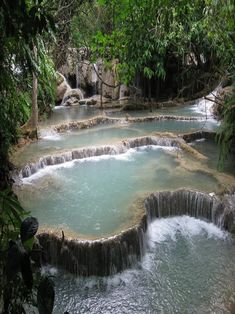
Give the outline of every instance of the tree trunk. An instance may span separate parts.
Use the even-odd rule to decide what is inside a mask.
[[[37,100],[38,96],[38,80],[36,75],[35,72],[32,73],[33,77],[32,96],[32,108],[30,117],[26,124],[22,126],[22,128],[23,132],[31,138],[38,138],[38,104]],[[36,46],[33,46],[33,48],[35,59],[37,58],[37,51]]]
[[[100,102],[100,107],[103,111],[103,94],[102,96],[103,92],[103,82],[101,82],[101,89]]]
[[[151,81],[152,80],[148,79],[148,95],[149,109],[151,113],[153,111],[152,107],[151,94],[152,93],[151,90]]]

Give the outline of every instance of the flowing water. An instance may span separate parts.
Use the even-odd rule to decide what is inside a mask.
[[[105,114],[111,117],[125,117],[128,115],[133,117],[144,116],[149,116],[158,114],[165,115],[188,116],[194,116],[210,118],[212,121],[211,108],[212,102],[204,99],[199,99],[191,105],[181,105],[173,107],[164,107],[156,109],[150,112],[150,110],[144,110],[124,111],[108,109],[104,110],[99,109],[92,106],[85,106],[87,105],[79,106],[73,106],[69,107],[63,106],[59,106],[55,107],[51,116],[46,120],[40,122],[40,127],[46,127],[57,124],[64,123],[67,121],[76,120],[82,120],[86,119],[91,118],[97,115]]]
[[[176,133],[195,131],[203,129],[214,130],[217,128],[217,124],[213,121],[208,120],[204,121],[161,120],[157,121],[120,124],[115,126],[105,125],[99,126],[84,130],[71,131],[60,134],[50,130],[42,133],[42,139],[24,147],[24,149],[15,154],[14,159],[16,165],[23,165],[40,157],[46,155],[54,154],[54,153],[75,148],[95,145],[110,144],[126,138],[143,136],[153,132],[164,132],[166,131]]]
[[[171,313],[230,313],[231,306],[235,304],[235,259],[234,242],[228,234],[211,224],[185,216],[157,220],[151,223],[148,233],[148,248],[144,258],[136,267],[125,271],[112,277],[100,278],[96,277],[88,278],[75,277],[57,269],[48,267],[42,270],[55,275],[56,295],[54,313],[64,313],[67,309],[70,313]],[[53,227],[66,232],[70,230],[86,237],[98,237],[110,235],[126,228],[136,218],[133,203],[137,198],[147,192],[185,187],[197,189],[206,192],[216,192],[219,187],[218,182],[212,177],[202,172],[187,171],[180,164],[180,159],[189,160],[184,153],[171,147],[150,147],[131,149],[124,154],[86,158],[44,168],[28,178],[23,179],[23,185],[16,190],[24,207],[31,210],[38,219],[41,226]],[[153,112],[145,111],[139,112],[106,110],[105,114],[112,117],[141,116],[156,114],[204,117],[204,121],[190,121],[168,120],[117,125],[106,125],[59,134],[51,130],[45,132],[43,128],[73,120],[83,120],[104,113],[100,110],[89,106],[61,107],[55,109],[50,119],[40,123],[42,139],[27,146],[15,156],[16,164],[23,165],[42,156],[80,147],[113,143],[125,138],[147,135],[155,131],[180,133],[204,129],[215,130],[218,124],[211,115],[211,102],[201,99],[192,105],[157,109]],[[193,141],[193,146],[209,158],[208,166],[215,168],[219,151],[213,142]],[[225,166],[226,171],[234,173],[234,163],[231,159]]]
[[[174,148],[149,146],[136,149],[129,149],[125,154],[93,157],[65,163],[59,165],[46,167],[30,177],[24,179],[24,184],[17,193],[24,207],[31,210],[32,214],[38,218],[40,225],[50,225],[60,230],[64,228],[88,236],[100,236],[114,233],[128,225],[133,218],[134,213],[128,209],[137,197],[146,192],[168,189],[176,189],[180,187],[190,187],[210,192],[216,191],[218,187],[217,181],[212,177],[201,172],[190,172],[180,167],[177,157],[180,152]]]
[[[46,127],[57,124],[64,123],[67,121],[76,120],[82,120],[91,118],[98,115],[102,114],[102,110],[87,106],[73,106],[69,107],[63,106],[58,106],[56,107],[55,107],[51,116],[47,119],[40,122],[40,126],[41,128]]]
[[[106,314],[113,313],[142,313],[162,313],[166,314],[179,313],[230,313],[231,306],[235,303],[235,284],[234,280],[235,266],[235,258],[234,243],[228,235],[213,225],[187,216],[155,220],[151,225],[149,232],[149,248],[142,262],[135,268],[109,278],[88,278],[74,277],[54,268],[44,269],[44,271],[53,274],[56,286],[56,299],[54,313],[62,314],[67,310],[70,314],[81,313],[102,313]]]

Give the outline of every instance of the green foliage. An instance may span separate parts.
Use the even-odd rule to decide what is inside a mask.
[[[73,35],[73,41],[76,47],[86,47],[89,52],[89,58],[94,61],[100,58],[107,63],[115,59],[119,61],[117,68],[119,80],[127,84],[131,84],[138,73],[148,80],[157,79],[163,81],[170,76],[175,84],[179,96],[190,95],[203,88],[213,80],[213,75],[218,78],[218,74],[222,76],[227,75],[234,75],[235,71],[234,57],[235,53],[235,4],[233,0],[199,0],[195,1],[183,0],[146,0],[142,1],[134,0],[98,0],[91,3],[84,2],[78,15],[74,18],[71,30]],[[223,112],[223,122],[219,137],[222,149],[221,156],[225,156],[231,144],[230,138],[234,133],[233,106],[234,100],[226,102]]]
[[[39,111],[40,115],[45,114],[47,114],[51,112],[54,106],[55,101],[56,81],[56,73],[54,63],[48,52],[47,52],[44,44],[42,40],[41,39],[37,46],[41,49],[38,50],[38,59],[37,61],[39,66],[38,81],[38,103]]]
[[[0,237],[0,246],[1,250],[6,250],[6,249],[8,245],[8,239],[16,239],[16,238],[19,233],[22,220],[28,213],[22,208],[18,201],[13,195],[12,191],[9,188],[3,191],[0,191],[0,230],[1,228]]]
[[[222,123],[217,135],[217,138],[220,145],[220,160],[219,164],[220,168],[223,168],[224,161],[230,151],[234,141],[235,135],[235,88],[234,90],[235,82],[235,64],[234,60],[235,52],[235,3],[231,0],[219,0],[215,1],[211,0],[207,0],[206,19],[208,30],[208,36],[216,48],[216,53],[220,61],[218,65],[221,73],[224,77],[229,78],[233,85],[233,93],[231,97],[227,98],[221,107],[221,111]]]
[[[94,2],[87,14],[87,6],[83,9],[72,25],[72,31],[74,35],[74,42],[77,47],[81,47],[85,44],[89,49],[93,59],[101,58],[107,61],[114,59],[118,59],[120,63],[124,65],[119,67],[121,71],[120,76],[124,81],[131,81],[137,73],[142,73],[148,80],[153,77],[157,77],[164,80],[166,76],[167,64],[169,56],[173,56],[178,59],[179,67],[183,65],[187,56],[194,54],[195,61],[194,66],[202,67],[201,55],[204,55],[205,60],[209,60],[213,52],[211,39],[207,35],[205,10],[206,6],[204,0],[193,1],[183,0],[177,2],[170,0],[161,1],[155,0],[147,0],[140,2],[136,0],[132,0],[128,1],[124,0],[119,1],[117,0],[107,1],[103,0]],[[80,21],[85,21],[84,25],[78,23]]]
[[[217,133],[217,137],[218,143],[220,144],[220,148],[219,169],[223,169],[224,162],[234,144],[235,134],[235,86],[233,86],[233,95],[225,100],[222,111],[222,123]]]
[[[17,142],[19,127],[26,122],[29,116],[31,89],[30,77],[33,71],[40,75],[40,71],[43,75],[41,81],[41,91],[43,87],[50,85],[45,83],[46,79],[50,79],[46,65],[42,65],[45,61],[40,49],[43,36],[48,37],[48,33],[50,29],[54,28],[53,20],[46,2],[44,1],[31,1],[21,0],[16,2],[8,1],[4,1],[0,2],[0,29],[1,27],[0,37],[0,108],[0,187],[6,183],[7,179],[7,173],[9,169],[8,158],[8,153],[10,145]],[[35,57],[32,49],[33,45],[37,45],[40,58],[38,63]],[[41,92],[41,98],[45,97],[45,95],[50,95],[49,88],[45,91]]]
[[[38,222],[36,218],[32,217],[25,218],[28,214],[22,207],[10,188],[0,192],[0,311],[4,313],[26,313],[30,312],[38,307],[40,313],[52,313],[54,301],[54,286],[50,279],[41,277],[40,271],[36,267],[35,254],[40,255],[40,251],[34,238],[38,229]],[[48,305],[47,312],[41,311],[42,305],[40,300],[44,300]],[[36,290],[40,298],[36,299]]]

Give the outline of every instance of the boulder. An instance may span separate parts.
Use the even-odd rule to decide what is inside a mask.
[[[65,103],[64,101],[64,106],[68,106],[79,105],[79,100],[75,97],[70,97],[72,98],[68,98],[66,101]]]
[[[76,88],[77,89],[71,89],[67,90],[65,94],[64,93],[63,102],[66,107],[67,106],[75,105],[79,105],[79,100],[83,99],[83,93],[80,89]]]
[[[94,95],[94,96],[87,98],[85,98],[79,101],[79,104],[82,105],[97,105],[95,106],[100,107],[101,103],[101,96],[99,95]],[[102,104],[105,105],[111,102],[112,101],[108,98],[104,97],[102,97]]]
[[[61,73],[57,72],[57,80],[56,95],[56,99],[57,103],[62,102],[63,99],[66,92],[70,91],[71,89],[65,78]]]

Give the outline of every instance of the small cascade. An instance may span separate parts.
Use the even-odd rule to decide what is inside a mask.
[[[165,138],[150,136],[145,136],[147,137],[136,138],[123,141],[115,145],[107,145],[95,147],[91,147],[76,149],[69,152],[56,155],[52,156],[46,156],[41,158],[36,162],[27,164],[20,172],[19,176],[22,178],[26,178],[31,176],[40,170],[48,166],[56,165],[75,160],[105,155],[117,155],[125,153],[130,149],[133,148],[143,147],[151,145],[155,146],[168,147],[174,147],[178,148],[179,144],[176,139],[170,138]]]
[[[93,95],[94,95],[98,94],[97,89],[98,79],[99,81],[98,77],[97,72],[98,74],[98,67],[96,63],[94,63],[92,67],[92,75],[91,79],[93,86]]]
[[[70,89],[65,92],[67,93],[65,93],[62,101],[62,105],[67,106],[73,105],[74,103],[78,103],[79,100],[84,99],[84,95],[81,89],[77,88],[75,89],[71,89],[70,87]]]
[[[63,78],[63,82],[62,81],[61,86],[63,83],[64,87],[65,91],[63,97],[63,98],[60,105],[63,105],[65,100],[64,100],[66,93],[68,93],[71,89],[71,88],[68,82],[67,81],[67,80],[63,74],[59,73],[59,75]]]
[[[53,141],[56,141],[60,139],[60,135],[55,130],[51,129],[44,129],[39,131],[40,138]]]
[[[205,139],[215,140],[216,134],[216,133],[212,131],[207,131],[201,130],[199,131],[187,133],[182,135],[182,138],[188,143],[196,140]]]
[[[80,82],[80,73],[79,64],[77,64],[76,67],[76,88],[80,88],[81,83]]]
[[[145,206],[147,213],[148,219],[150,221],[156,218],[160,218],[173,216],[186,215],[197,218],[206,220],[212,222],[219,227],[228,231],[235,234],[235,208],[231,206],[229,207],[226,201],[227,195],[222,203],[216,196],[212,196],[198,191],[186,190],[182,189],[175,191],[169,191],[157,192],[150,195],[145,201]],[[226,223],[229,221],[231,223]],[[234,199],[233,202],[234,205]]]
[[[197,218],[213,222],[214,224],[235,234],[235,207],[234,209],[235,196],[227,195],[224,202],[213,196],[197,191],[181,189],[182,190],[157,192],[150,195],[144,200],[140,201],[138,206],[143,209],[143,213],[138,223],[132,227],[112,237],[94,240],[66,239],[63,233],[62,237],[49,233],[42,233],[38,235],[39,240],[45,252],[45,258],[44,262],[62,267],[72,273],[84,276],[110,276],[122,271],[133,266],[144,256],[148,242],[147,232],[148,226],[154,219],[158,218],[183,215],[188,215]]]
[[[144,253],[143,249],[146,245],[144,236],[147,226],[145,217],[143,217],[139,225],[122,232],[115,236],[105,239],[90,241],[69,240],[55,236],[57,235],[43,233],[38,236],[40,243],[44,249],[45,253],[45,258],[44,262],[59,266],[61,266],[72,273],[84,276],[108,276],[113,275],[136,264],[140,260]]]
[[[207,96],[202,98],[198,100],[194,107],[194,111],[201,113],[207,118],[205,119],[213,118],[213,108],[215,99],[219,89],[219,87],[218,87],[208,95]]]

